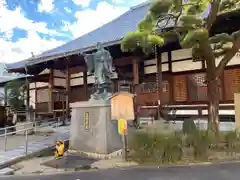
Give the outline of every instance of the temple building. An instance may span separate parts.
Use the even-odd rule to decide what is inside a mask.
[[[39,55],[16,63],[8,64],[8,72],[21,73],[31,75],[29,78],[29,93],[30,101],[38,114],[49,116],[55,116],[62,113],[64,108],[67,115],[69,112],[69,103],[88,100],[91,93],[94,80],[93,75],[88,75],[82,52],[90,53],[96,50],[96,44],[99,42],[103,44],[106,49],[110,51],[116,71],[113,80],[112,92],[124,91],[128,91],[136,94],[135,101],[136,106],[142,116],[155,116],[157,112],[157,105],[159,102],[169,109],[169,114],[173,110],[178,116],[207,115],[207,90],[205,69],[206,65],[204,61],[195,61],[192,57],[191,49],[182,49],[177,42],[166,45],[159,50],[157,56],[138,56],[132,53],[126,53],[121,51],[120,47],[121,39],[129,32],[136,31],[138,23],[143,19],[147,12],[149,7],[149,3],[144,3],[134,7],[116,19],[91,32],[54,49],[44,52]],[[237,53],[234,58],[230,61],[226,67],[219,83],[220,99],[220,116],[234,116],[233,98],[235,93],[240,91],[240,53]],[[211,31],[214,33],[225,32],[229,32],[240,29],[240,24],[236,23],[240,18],[239,11],[218,16],[216,23]],[[162,83],[162,91],[158,88],[160,83]],[[220,61],[216,59],[216,65]]]

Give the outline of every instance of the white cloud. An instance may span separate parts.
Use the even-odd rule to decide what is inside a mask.
[[[125,1],[123,0],[112,0],[113,3],[123,3]]]
[[[50,35],[50,36],[55,35],[65,35],[56,31],[47,28],[47,23],[43,22],[35,22],[26,18],[21,12],[20,7],[13,11],[9,10],[4,6],[1,8],[0,6],[0,33],[4,33],[4,37],[0,37],[0,61],[7,62],[14,62],[31,57],[31,51],[36,55],[42,52],[56,47],[64,43],[63,41],[59,41],[53,38],[49,40],[43,39],[38,35],[38,32]],[[95,29],[116,18],[125,12],[130,8],[128,7],[122,7],[114,6],[104,1],[97,4],[96,9],[92,9],[88,8],[81,11],[77,11],[74,15],[77,19],[76,23],[71,24],[68,22],[63,22],[64,26],[62,30],[72,32],[74,38],[78,37],[87,33]],[[17,42],[11,42],[12,34],[12,29],[17,28],[23,29],[27,31],[27,37],[19,39]],[[91,0],[72,0],[77,4],[83,7],[88,7]],[[42,11],[50,12],[54,9],[54,5],[48,7],[48,9],[46,4],[44,9],[42,7]],[[66,8],[65,7],[65,11],[70,12],[70,9]],[[42,0],[42,2],[48,1],[49,2],[54,0]],[[132,0],[137,1],[139,0]]]
[[[43,22],[33,22],[32,20],[28,19],[21,13],[20,7],[13,11],[9,10],[3,5],[0,9],[0,33],[4,34],[0,39],[0,61],[8,63],[15,62],[26,58],[31,57],[31,52],[38,54],[44,51],[58,46],[65,42],[55,40],[53,38],[49,40],[43,39],[39,36],[37,32],[38,32],[50,35],[62,35],[55,30],[51,30],[47,28],[47,24]],[[19,28],[27,31],[27,37],[19,39],[15,42],[11,42],[12,35],[14,28]]]
[[[53,0],[41,0],[39,6],[38,4],[38,8],[39,12],[45,12],[49,13],[50,12],[54,9],[54,5]]]
[[[97,7],[95,10],[91,9],[87,9],[82,11],[77,11],[75,14],[76,19],[77,17],[77,22],[74,23],[70,25],[71,24],[66,24],[66,25],[63,30],[68,30],[72,32],[72,33],[75,38],[85,34],[107,23],[116,18],[128,10],[128,8],[118,7],[116,7],[104,1],[105,2],[102,2],[98,3]]]
[[[71,13],[73,11],[67,7],[64,7],[64,9],[67,13]]]
[[[27,37],[19,39],[17,42],[6,41],[6,40],[0,38],[0,53],[1,61],[7,63],[14,62],[25,59],[31,57],[31,52],[35,53],[33,54],[38,54],[49,49],[56,47],[64,43],[65,42],[55,40],[53,38],[49,40],[43,39],[35,32],[37,31],[28,31]]]
[[[9,10],[6,8],[2,8],[0,12],[0,22],[1,26],[0,27],[0,32],[6,32],[14,28],[18,28],[23,29],[27,31],[35,30],[41,33],[52,35],[60,35],[57,31],[48,29],[47,27],[47,23],[43,22],[35,22],[31,20],[26,18],[21,12],[21,11],[20,7],[13,11]]]
[[[89,6],[91,1],[92,0],[73,0],[73,2],[77,5],[84,7],[84,8]]]

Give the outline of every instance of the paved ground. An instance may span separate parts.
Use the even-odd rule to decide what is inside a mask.
[[[14,135],[10,136],[7,136],[7,150],[12,150],[20,146],[24,146],[25,145],[25,141],[26,137],[23,135]],[[37,141],[43,141],[46,137],[47,136],[41,135],[28,135],[28,139],[30,142]],[[0,151],[4,151],[4,144],[5,142],[4,137],[0,137]],[[56,134],[51,134],[51,136],[53,136]]]
[[[205,165],[186,167],[176,167],[154,168],[145,168],[143,167],[139,168],[117,169],[111,169],[98,171],[80,172],[62,174],[48,175],[43,176],[39,175],[33,176],[16,176],[4,177],[0,178],[4,180],[187,180],[210,180],[208,179],[215,180],[239,180],[240,175],[239,166],[240,168],[240,163],[227,163],[229,164],[211,165]]]
[[[28,149],[28,154],[34,153],[52,146],[54,145],[56,140],[58,139],[67,140],[69,137],[69,132],[68,134],[69,128],[69,126],[64,126],[66,127],[62,127],[58,128],[58,132],[47,137],[43,136],[29,136],[28,146],[27,151]],[[7,149],[6,153],[4,150],[0,149],[0,167],[4,166],[7,162],[10,162],[18,158],[23,157],[26,155],[25,152],[25,141],[24,137],[18,136],[12,136],[12,143],[13,143],[12,147],[15,147],[11,149]],[[14,141],[17,144],[15,145],[14,146]],[[0,138],[0,143],[2,143],[1,140]],[[18,139],[15,137],[19,137],[19,139]],[[2,144],[0,146],[1,148]],[[9,141],[8,142],[10,145]]]

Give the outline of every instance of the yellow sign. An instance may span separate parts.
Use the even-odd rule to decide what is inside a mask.
[[[85,112],[85,130],[89,130],[89,112]]]
[[[119,119],[118,122],[118,133],[121,135],[126,135],[127,133],[127,121],[124,119]]]

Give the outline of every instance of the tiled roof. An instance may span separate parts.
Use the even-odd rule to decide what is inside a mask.
[[[125,13],[114,20],[91,32],[82,36],[63,45],[48,51],[44,52],[38,56],[34,58],[30,58],[16,63],[8,64],[7,67],[9,69],[15,69],[23,67],[27,64],[29,65],[38,63],[70,55],[77,54],[81,52],[94,49],[97,43],[100,42],[107,46],[119,43],[119,42],[128,32],[137,31],[137,24],[143,19],[147,12],[149,6],[149,2],[147,2],[131,8]]]

